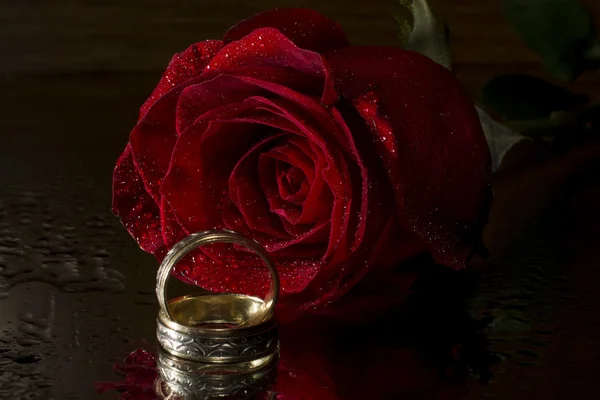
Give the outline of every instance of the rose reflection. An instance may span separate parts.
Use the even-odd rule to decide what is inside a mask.
[[[353,325],[318,317],[310,317],[280,326],[281,355],[276,382],[269,393],[263,393],[259,399],[295,400],[414,399],[460,399],[466,392],[466,382],[471,377],[488,378],[488,368],[495,360],[486,350],[486,342],[483,333],[485,321],[476,321],[468,313],[467,302],[475,283],[473,276],[466,273],[449,273],[433,267],[419,276],[415,293],[399,311],[367,325]],[[114,368],[125,377],[121,382],[102,383],[97,386],[100,392],[115,390],[121,393],[121,399],[128,400],[158,399],[153,388],[157,373],[155,355],[139,348]]]

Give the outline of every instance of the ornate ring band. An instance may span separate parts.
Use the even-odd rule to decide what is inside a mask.
[[[182,396],[187,399],[237,398],[245,399],[269,388],[276,378],[278,361],[278,352],[254,362],[253,366],[244,363],[225,365],[217,365],[187,361],[171,356],[163,351],[159,351],[158,367],[159,377],[155,383],[155,389],[160,398],[167,398],[171,395]]]
[[[258,359],[277,352],[279,346],[276,320],[272,318],[279,291],[279,280],[276,270],[267,253],[258,243],[238,233],[227,231],[209,231],[193,234],[175,245],[162,262],[157,275],[157,294],[160,306],[158,318],[157,335],[158,341],[165,350],[175,356],[198,362],[211,363],[236,363]],[[179,297],[167,303],[166,284],[172,268],[193,249],[203,245],[217,242],[223,242],[243,245],[254,251],[263,259],[271,274],[271,288],[264,300],[254,297],[240,294],[214,293]]]
[[[239,374],[243,374],[256,371],[264,368],[270,364],[279,362],[279,352],[276,351],[262,357],[236,363],[226,364],[205,363],[183,359],[173,355],[162,348],[158,349],[158,365],[162,367],[177,371],[183,373],[196,374],[210,376]]]
[[[235,326],[236,321],[250,318],[253,311],[260,307],[262,300],[253,297],[234,294],[219,294],[215,295],[185,296],[171,301],[169,305],[172,312],[173,320],[162,310],[158,314],[157,337],[160,344],[167,352],[180,358],[207,363],[235,363],[254,360],[276,353],[279,346],[277,324],[276,320],[272,318],[264,322],[244,327],[206,329],[195,325],[207,321],[216,321],[227,326]]]
[[[276,269],[267,252],[256,242],[236,232],[221,230],[215,230],[195,233],[187,237],[178,243],[167,253],[160,266],[157,273],[157,278],[156,291],[161,312],[164,312],[169,319],[173,320],[173,316],[168,305],[166,286],[167,281],[174,266],[183,258],[193,250],[204,245],[219,242],[237,244],[245,247],[255,252],[264,262],[269,270],[271,276],[270,289],[264,300],[252,315],[250,320],[242,321],[238,321],[238,325],[248,325],[265,321],[272,317],[279,292],[279,278]]]

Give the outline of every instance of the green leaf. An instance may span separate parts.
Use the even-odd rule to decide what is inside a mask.
[[[439,64],[449,69],[451,68],[451,62],[445,27],[439,24],[436,20],[428,4],[427,0],[399,0],[400,4],[406,7],[412,13],[413,19],[412,28],[405,18],[399,17],[396,18],[399,24],[401,37],[407,50],[415,51],[428,57]],[[407,36],[406,31],[411,33]]]
[[[404,48],[408,44],[409,38],[412,31],[412,24],[410,20],[404,15],[398,14],[394,17],[398,25],[399,33],[398,35],[400,39]]]
[[[476,108],[484,132],[492,160],[492,170],[495,171],[499,168],[505,156],[512,147],[523,140],[527,139],[527,138],[492,119],[487,112],[486,112],[478,107]]]
[[[555,118],[534,120],[508,121],[505,123],[508,128],[521,132],[526,137],[538,141],[552,142],[559,138],[571,136],[573,135],[577,126],[575,120],[570,120],[564,121],[563,119],[571,118],[569,113],[563,118],[562,114]]]
[[[548,70],[559,79],[570,81],[574,79],[584,70],[590,66],[588,57],[591,49],[598,45],[598,39],[594,28],[591,14],[576,0],[504,0],[504,8],[507,18],[517,31],[526,44],[540,55]]]
[[[588,99],[586,95],[573,94],[569,90],[549,83],[541,79],[525,75],[513,74],[515,75],[505,75],[494,78],[485,85],[481,100],[486,107],[491,109],[506,119],[515,120],[525,120],[546,119],[555,111],[570,111],[581,107],[587,103]]]

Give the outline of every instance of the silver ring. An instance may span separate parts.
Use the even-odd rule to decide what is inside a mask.
[[[157,285],[156,289],[160,307],[157,323],[157,339],[164,350],[177,357],[198,362],[219,364],[236,363],[258,359],[274,353],[279,349],[277,323],[273,316],[279,290],[279,281],[276,269],[265,250],[256,242],[238,233],[227,231],[207,231],[191,235],[174,246],[164,259],[157,273]],[[170,300],[167,304],[166,283],[173,267],[192,250],[202,245],[217,242],[223,242],[243,245],[254,251],[263,259],[271,274],[271,289],[264,300],[243,294],[217,293],[184,296]]]
[[[173,355],[168,352],[163,348],[159,348],[158,353],[158,364],[164,367],[184,373],[216,376],[220,375],[243,374],[263,369],[270,364],[277,361],[279,357],[279,346],[274,351],[261,357],[246,361],[229,364],[225,364],[205,363],[183,359]]]
[[[280,283],[277,271],[269,255],[257,242],[238,233],[232,231],[220,230],[215,230],[195,233],[187,237],[178,243],[167,253],[160,266],[157,273],[156,293],[161,310],[170,320],[174,319],[168,304],[166,288],[166,284],[172,270],[177,263],[188,254],[195,249],[204,245],[219,242],[236,244],[241,245],[255,252],[264,262],[269,270],[271,276],[270,289],[263,302],[260,310],[256,310],[252,321],[242,321],[239,325],[247,325],[251,323],[259,323],[270,319],[273,315],[275,306],[278,299]]]
[[[224,397],[233,397],[248,398],[268,389],[275,381],[279,356],[277,352],[255,362],[253,366],[249,367],[250,363],[245,363],[225,365],[218,365],[186,361],[170,355],[159,349],[158,369],[159,377],[155,383],[155,389],[160,398],[168,398],[173,395],[182,396],[187,399],[208,399]]]
[[[207,296],[186,296],[175,300],[170,303],[175,315],[175,320],[169,319],[165,312],[161,310],[157,319],[157,338],[162,348],[175,356],[190,360],[208,363],[233,363],[256,359],[275,353],[279,347],[277,324],[276,320],[272,318],[264,322],[238,329],[225,328],[219,329],[203,329],[193,326],[181,325],[177,320],[189,320],[193,318],[198,318],[198,315],[188,316],[186,312],[198,314],[201,320],[210,320],[214,318],[225,318],[225,322],[234,321],[237,317],[227,318],[227,313],[215,305],[227,305],[240,305],[237,309],[246,310],[250,297],[241,295],[209,295]],[[211,315],[210,311],[214,311],[216,315]]]

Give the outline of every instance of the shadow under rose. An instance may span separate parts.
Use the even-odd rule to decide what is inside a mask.
[[[486,321],[473,319],[469,312],[469,299],[476,285],[476,276],[468,272],[453,272],[432,264],[424,269],[422,264],[413,288],[413,293],[398,310],[366,325],[354,325],[333,320],[329,318],[311,316],[280,326],[281,352],[277,381],[265,398],[282,400],[377,399],[405,398],[410,399],[459,399],[466,393],[467,379],[490,379],[488,367],[497,360],[486,349],[487,344],[484,333]],[[121,382],[99,383],[97,387],[100,392],[116,389],[124,400],[138,400],[155,399],[154,382],[157,376],[155,357],[153,353],[140,349],[128,355],[124,361],[114,367],[125,377]]]
[[[335,324],[327,320],[303,320],[296,324],[284,325],[281,329],[282,352],[281,365],[298,373],[309,373],[317,381],[328,387],[337,399],[388,399],[392,398],[425,399],[458,399],[466,393],[466,383],[469,378],[487,381],[491,376],[488,368],[499,360],[486,350],[487,344],[484,332],[489,320],[474,320],[469,310],[471,297],[477,285],[477,276],[469,271],[455,272],[428,262],[423,258],[419,263],[419,270],[409,296],[403,306],[377,320],[366,325]],[[288,397],[301,399],[324,398],[305,392],[305,397]]]

